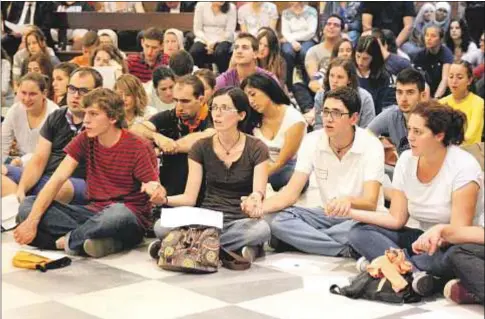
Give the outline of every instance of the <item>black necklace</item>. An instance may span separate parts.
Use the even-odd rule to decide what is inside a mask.
[[[221,141],[218,134],[217,133],[217,138],[222,148],[225,150],[226,154],[226,155],[230,155],[230,151],[237,145],[240,139],[241,135],[241,134],[238,130],[238,137],[235,143],[228,149],[227,150]]]
[[[353,137],[350,143],[343,147],[340,147],[340,148],[334,145],[332,146],[334,147],[337,154],[338,155],[340,155],[342,151],[346,149],[350,146],[351,146],[354,141],[355,137],[355,130],[353,136]]]

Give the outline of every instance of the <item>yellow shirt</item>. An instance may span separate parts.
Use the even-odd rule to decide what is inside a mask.
[[[467,120],[467,125],[465,131],[465,140],[463,145],[468,145],[481,142],[482,133],[484,126],[484,100],[480,97],[470,92],[466,98],[459,103],[456,102],[452,95],[447,96],[441,99],[439,103],[447,104],[453,108],[461,111],[465,113]]]

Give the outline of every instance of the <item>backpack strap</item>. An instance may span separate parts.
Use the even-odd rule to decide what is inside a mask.
[[[226,249],[221,246],[220,251],[220,259],[224,267],[233,270],[239,271],[249,269],[251,266],[251,262],[244,258],[238,255],[237,254]]]

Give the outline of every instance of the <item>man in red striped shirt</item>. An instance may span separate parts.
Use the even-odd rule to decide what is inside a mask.
[[[142,241],[145,231],[150,223],[148,217],[153,203],[161,205],[166,202],[166,191],[159,183],[156,156],[148,141],[124,129],[124,115],[123,100],[111,90],[100,88],[92,91],[83,98],[85,113],[84,123],[85,129],[65,147],[66,156],[37,198],[29,197],[21,204],[17,220],[20,224],[14,232],[14,239],[21,244],[28,244],[45,249],[62,249],[71,254],[84,254],[97,258],[125,249],[133,248]],[[66,205],[54,200],[56,194],[81,161],[86,162],[86,194],[89,204],[85,206],[77,205]]]
[[[143,31],[143,37],[141,41],[143,52],[136,54],[128,55],[127,62],[129,73],[139,78],[144,83],[151,80],[153,71],[158,67],[162,65],[168,65],[169,60],[169,56],[162,54],[163,33],[160,29],[153,27]]]

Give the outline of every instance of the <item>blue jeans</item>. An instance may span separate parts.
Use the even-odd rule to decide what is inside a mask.
[[[67,235],[66,251],[71,254],[78,254],[83,253],[83,244],[86,239],[90,239],[113,238],[120,241],[125,249],[133,248],[142,241],[144,234],[144,229],[139,223],[134,213],[121,203],[117,203],[109,205],[102,211],[97,213],[90,210],[84,206],[76,205],[67,205],[54,201],[45,212],[38,226],[37,234],[31,245],[44,249],[56,249],[55,243],[58,238]],[[35,196],[28,196],[20,206],[16,221],[19,223],[23,222],[29,215],[31,211],[35,200]]]
[[[83,205],[87,204],[87,200],[85,192],[86,190],[86,181],[80,178],[71,177],[67,180],[69,180],[73,186],[74,193],[73,194],[73,198],[71,204]],[[6,176],[16,184],[18,185],[24,170],[24,168],[10,165],[7,165],[7,172]],[[42,175],[39,180],[30,190],[26,195],[34,196],[39,194],[40,192],[50,179],[51,175]]]
[[[295,52],[290,42],[283,43],[282,48],[282,54],[286,62],[287,66],[287,86],[290,91],[293,85],[293,75],[294,67],[298,66],[301,68],[305,84],[308,83],[308,75],[306,74],[305,63],[305,58],[308,50],[315,45],[315,41],[306,41],[300,42],[301,48],[299,52]]]
[[[224,223],[220,239],[220,244],[228,250],[235,251],[245,246],[257,246],[262,245],[270,239],[270,229],[267,223],[264,219],[243,218],[238,220],[230,221]],[[154,231],[157,238],[162,239],[165,237],[172,228],[162,227],[160,225],[160,219],[154,224]]]
[[[326,216],[322,208],[315,208],[311,209],[293,206],[277,213],[266,216],[270,226],[272,235],[285,243],[290,245],[303,252],[320,255],[333,256],[338,256],[348,248],[348,235],[349,231],[355,223],[353,220]]]
[[[455,276],[461,280],[461,282],[465,288],[479,298],[482,304],[484,304],[485,296],[485,282],[484,269],[485,249],[483,244],[462,244],[451,247],[448,259],[448,263],[454,272]]]
[[[401,50],[405,52],[410,57],[411,61],[413,61],[417,54],[419,52],[424,48],[420,47],[413,42],[411,41],[406,41],[408,42],[403,43],[401,47]]]
[[[269,177],[268,181],[271,185],[274,191],[278,191],[282,188],[287,185],[293,174],[296,163],[296,160],[291,160],[286,163],[286,165],[281,168],[270,176]],[[305,192],[308,187],[309,183],[308,180],[302,192],[302,193]]]
[[[405,227],[399,230],[391,230],[373,225],[359,223],[352,228],[349,235],[350,244],[354,249],[368,260],[371,261],[377,257],[384,255],[386,249],[393,248],[402,249],[405,251],[406,257],[415,267],[419,271],[425,271],[439,277],[449,278],[453,277],[450,267],[446,265],[446,259],[449,253],[449,249],[443,248],[439,250],[431,256],[427,254],[415,254],[412,250],[412,245],[419,237],[423,232],[422,230]]]

